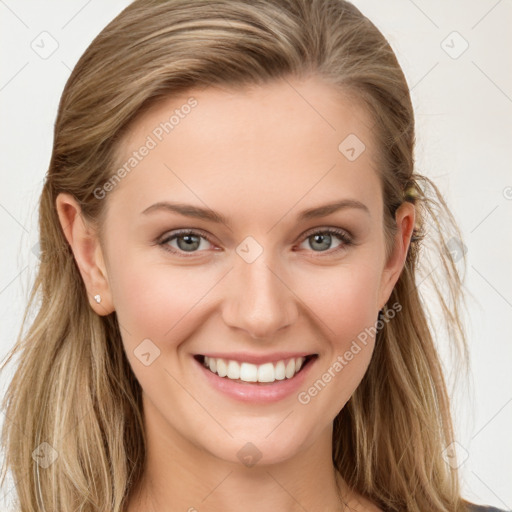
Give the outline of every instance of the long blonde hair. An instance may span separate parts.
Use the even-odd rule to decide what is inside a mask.
[[[94,191],[108,180],[116,166],[116,147],[135,118],[158,100],[197,86],[261,84],[288,77],[318,76],[360,102],[372,116],[379,155],[388,251],[391,246],[396,208],[405,200],[415,204],[417,221],[406,262],[389,302],[401,304],[401,311],[378,332],[374,354],[364,379],[334,422],[333,463],[350,486],[386,511],[442,512],[465,511],[456,472],[443,459],[443,452],[454,439],[448,394],[426,306],[419,292],[418,265],[430,243],[442,274],[442,289],[432,280],[451,342],[465,353],[466,342],[460,315],[462,283],[451,245],[462,240],[457,225],[434,182],[414,170],[414,115],[407,83],[393,50],[378,29],[348,1],[339,0],[136,0],[116,17],[93,41],[76,65],[63,91],[55,126],[53,151],[39,205],[41,259],[23,322],[37,303],[37,314],[25,333],[23,328],[3,367],[17,354],[20,360],[3,402],[6,416],[1,437],[6,454],[3,476],[9,467],[13,474],[21,511],[121,512],[142,474],[145,452],[141,390],[125,355],[115,312],[102,318],[92,311],[81,276],[59,222],[54,201],[60,192],[70,192],[78,201],[86,218],[100,225],[106,202],[96,198]],[[35,462],[33,453],[43,445],[56,460],[46,468]]]

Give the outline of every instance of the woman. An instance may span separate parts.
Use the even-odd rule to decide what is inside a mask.
[[[39,313],[10,356],[20,355],[20,362],[4,401],[7,418],[3,433],[7,464],[16,479],[20,510],[159,512],[186,510],[244,510],[475,511],[460,495],[456,466],[450,459],[454,438],[445,383],[416,281],[423,240],[435,242],[449,289],[442,305],[454,344],[464,349],[464,334],[459,318],[460,280],[446,241],[461,237],[441,194],[430,180],[414,172],[414,116],[405,77],[386,39],[353,5],[342,0],[195,0],[136,0],[101,32],[75,66],[63,93],[56,122],[53,152],[40,203],[41,264],[30,302],[41,297]]]

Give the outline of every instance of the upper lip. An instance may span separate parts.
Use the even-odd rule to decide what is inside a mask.
[[[258,365],[269,362],[274,362],[287,359],[317,355],[316,353],[303,351],[304,352],[277,352],[269,354],[253,354],[244,352],[230,353],[213,352],[202,354],[197,354],[197,356],[201,355],[211,358],[221,358],[227,360],[232,360],[240,362],[246,362]]]

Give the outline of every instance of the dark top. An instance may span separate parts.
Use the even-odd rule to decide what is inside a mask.
[[[507,512],[507,511],[493,507],[488,507],[481,505],[470,504],[468,510],[468,512]]]

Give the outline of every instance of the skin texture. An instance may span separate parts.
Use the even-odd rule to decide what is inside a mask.
[[[205,88],[163,101],[138,118],[123,141],[120,153],[121,163],[143,144],[149,134],[192,96],[198,103],[103,200],[108,204],[102,240],[93,226],[83,221],[77,202],[68,194],[58,195],[57,204],[60,220],[88,290],[91,306],[100,316],[117,311],[126,355],[143,390],[148,449],[146,475],[128,507],[128,511],[223,511],[246,510],[316,511],[339,510],[336,485],[337,477],[345,500],[353,510],[379,510],[347,488],[332,466],[332,422],[358,386],[368,366],[374,346],[373,338],[309,404],[300,404],[295,393],[273,404],[241,403],[209,387],[192,356],[210,351],[265,353],[302,350],[320,355],[302,390],[311,386],[367,327],[374,326],[379,310],[385,305],[403,267],[414,224],[414,206],[405,202],[398,210],[394,253],[385,261],[382,190],[375,167],[370,118],[357,105],[315,77],[299,81],[290,80],[242,89]],[[158,201],[177,201],[218,211],[229,219],[229,226],[163,211],[140,213]],[[324,217],[298,222],[296,216],[303,210],[347,198],[364,202],[370,213],[350,207]],[[156,243],[172,230],[184,228],[198,230],[210,237],[195,245],[192,253],[183,250],[183,239],[167,240],[167,245],[184,255],[172,254]],[[349,134],[356,134],[367,148],[352,162],[337,148]],[[353,235],[354,245],[346,245],[336,237],[317,243],[310,235],[329,227],[341,228]],[[254,238],[264,251],[250,264],[235,251],[248,235]],[[159,348],[161,354],[146,367],[133,352],[145,338]],[[261,459],[252,468],[242,464],[236,453],[249,441],[261,451]],[[103,298],[99,305],[92,298],[98,293]]]

